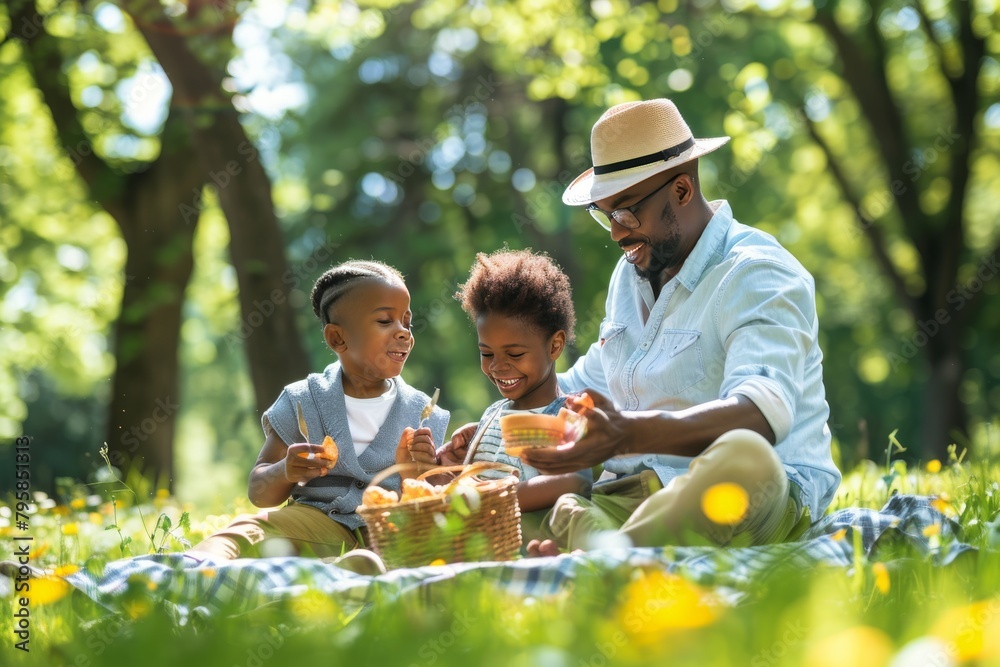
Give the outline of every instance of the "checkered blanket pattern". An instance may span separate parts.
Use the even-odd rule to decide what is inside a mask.
[[[603,549],[580,554],[502,562],[465,563],[395,570],[379,576],[361,576],[315,559],[290,557],[200,563],[181,554],[148,555],[110,562],[99,575],[83,569],[65,578],[71,585],[112,612],[122,611],[129,587],[141,582],[156,598],[174,606],[182,617],[189,614],[242,613],[282,598],[299,595],[310,589],[331,596],[345,610],[360,609],[370,602],[407,594],[430,595],[436,585],[447,580],[476,578],[511,595],[542,597],[564,590],[581,572],[626,567],[655,567],[678,573],[693,581],[730,590],[737,603],[752,582],[777,567],[811,568],[820,565],[848,568],[854,564],[854,531],[859,532],[864,558],[875,561],[888,544],[909,547],[936,564],[945,565],[973,547],[961,541],[960,525],[931,506],[929,497],[896,494],[881,510],[847,508],[823,517],[795,542],[744,548],[686,547]],[[933,543],[924,530],[936,523],[941,528]]]

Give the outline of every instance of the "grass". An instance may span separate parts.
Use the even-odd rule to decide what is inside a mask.
[[[1000,472],[992,463],[958,461],[955,456],[948,464],[913,468],[890,460],[887,466],[866,462],[847,474],[832,509],[850,506],[881,507],[892,492],[937,495],[939,508],[962,523],[965,541],[979,548],[946,567],[936,567],[910,553],[887,553],[879,563],[858,562],[856,567],[771,572],[754,583],[746,600],[735,606],[725,602],[726,591],[701,587],[658,571],[596,571],[578,576],[572,589],[540,600],[509,596],[468,578],[433,588],[433,595],[384,601],[356,615],[315,592],[269,604],[244,614],[192,615],[183,622],[139,585],[127,615],[105,617],[84,597],[53,584],[36,591],[31,604],[30,652],[16,651],[13,629],[0,635],[4,665],[205,665],[250,667],[302,665],[319,660],[356,665],[541,665],[558,666],[649,665],[844,665],[867,666],[1000,664],[1000,556],[993,546],[1000,536],[995,524],[1000,507]],[[227,523],[230,514],[209,515],[159,492],[143,505],[134,502],[147,492],[131,493],[114,481],[103,488],[67,486],[59,503],[39,495],[28,533],[18,532],[7,507],[0,511],[0,536],[33,535],[33,564],[66,573],[77,567],[101,568],[108,560],[155,551],[178,551]],[[10,620],[18,606],[9,582],[0,583],[0,615]],[[250,507],[225,508],[235,514]]]

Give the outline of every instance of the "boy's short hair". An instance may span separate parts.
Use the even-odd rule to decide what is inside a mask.
[[[473,321],[483,314],[495,313],[519,319],[534,326],[549,336],[560,330],[566,331],[568,344],[574,337],[575,316],[570,281],[557,264],[545,253],[534,253],[529,250],[511,250],[503,249],[489,255],[478,253],[468,281],[460,286],[455,296]]]
[[[395,268],[377,260],[349,260],[327,270],[316,281],[311,293],[312,310],[324,325],[332,322],[329,313],[333,304],[364,279],[378,279],[390,283],[396,283],[405,286],[403,275]]]

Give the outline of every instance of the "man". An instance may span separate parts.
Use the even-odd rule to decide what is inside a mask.
[[[594,166],[575,179],[564,192],[563,203],[586,208],[624,252],[612,275],[599,339],[559,381],[568,393],[587,389],[597,405],[586,410],[588,433],[573,445],[527,453],[525,460],[545,473],[556,474],[603,464],[605,472],[591,497],[563,495],[547,516],[542,529],[550,539],[529,543],[529,553],[546,555],[594,545],[595,534],[614,529],[638,546],[709,542],[720,544],[760,544],[779,541],[826,510],[842,478],[832,460],[812,276],[772,236],[736,222],[727,201],[706,201],[700,189],[697,158],[724,145],[730,138],[695,139],[675,105],[666,99],[620,104],[608,110],[595,124],[591,138]]]

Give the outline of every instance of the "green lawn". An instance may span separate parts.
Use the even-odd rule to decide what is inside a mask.
[[[848,506],[881,507],[891,491],[939,496],[937,507],[962,523],[965,542],[980,548],[946,567],[935,567],[909,553],[883,554],[881,563],[858,562],[856,567],[771,572],[754,583],[747,599],[735,606],[727,602],[726,591],[701,587],[660,571],[596,571],[578,578],[573,588],[550,598],[532,599],[503,595],[468,578],[435,588],[433,598],[389,600],[353,617],[326,596],[314,592],[239,615],[195,616],[182,623],[156,601],[155,592],[138,585],[125,617],[105,617],[81,594],[74,595],[58,578],[32,581],[29,653],[15,649],[18,598],[7,581],[0,590],[0,614],[15,621],[2,638],[2,664],[73,665],[203,665],[254,667],[317,663],[359,665],[494,665],[599,666],[611,664],[732,665],[907,665],[1000,664],[1000,557],[989,545],[996,542],[995,520],[1000,506],[997,467],[988,464],[954,462],[908,470],[898,461],[890,470],[868,462],[847,474],[832,510]],[[182,507],[170,497],[137,489],[140,497],[155,499],[137,506],[120,486],[113,507],[108,489],[68,488],[66,505],[40,497],[28,531],[19,531],[6,507],[0,516],[0,531],[8,545],[16,535],[32,535],[33,564],[67,573],[78,566],[99,568],[107,560],[150,552],[153,543],[169,552],[184,549],[179,537],[192,542],[226,522],[230,515],[208,515],[204,508]],[[250,508],[225,508],[232,513]]]

